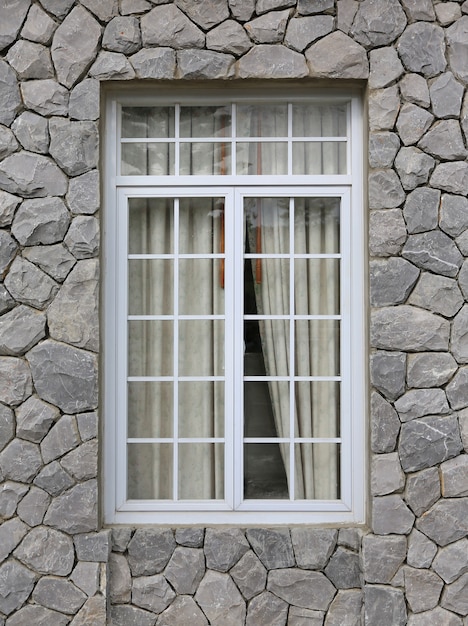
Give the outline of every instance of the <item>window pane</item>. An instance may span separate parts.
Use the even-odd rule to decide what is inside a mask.
[[[237,163],[237,175],[276,175],[287,174],[288,161],[287,160],[287,143],[283,142],[239,142],[236,147],[237,151],[236,159]]]
[[[335,376],[339,375],[340,364],[339,357],[340,337],[338,320],[299,320],[295,322],[296,334],[295,343],[297,376]]]
[[[151,175],[158,176],[174,174],[174,145],[171,143],[133,143],[122,143],[122,155],[121,174],[124,176],[136,176]]]
[[[173,260],[139,259],[129,259],[128,264],[128,287],[129,315],[170,315],[173,311]]]
[[[258,381],[244,381],[244,436],[249,437],[289,437],[290,410],[289,401],[289,383],[285,381]]]
[[[128,376],[165,376],[173,374],[173,322],[164,320],[133,320],[128,322]]]
[[[244,212],[247,231],[248,243],[248,249],[250,253],[260,253],[264,254],[277,253],[289,253],[289,198],[246,198],[244,201]]]
[[[129,499],[172,499],[173,479],[173,444],[140,444],[127,444],[128,456],[128,466],[127,491]]]
[[[229,175],[231,172],[231,145],[225,142],[215,143],[208,142],[200,143],[195,142],[191,143],[180,143],[180,175]]]
[[[121,133],[123,138],[159,138],[174,137],[174,107],[122,107],[122,129]]]
[[[323,104],[293,104],[292,108],[293,120],[292,124],[294,137],[346,137],[347,133],[347,104],[340,104],[327,103]]]
[[[196,443],[180,443],[179,448],[179,466],[178,487],[179,499],[188,500],[213,499],[224,499],[224,444]]]
[[[180,111],[180,137],[187,138],[231,137],[231,107],[227,105],[225,106],[181,106]]]
[[[258,314],[278,315],[287,315],[290,309],[289,294],[290,285],[289,280],[289,269],[290,263],[289,259],[280,259],[262,258],[260,259],[252,259],[255,284],[254,287],[257,300],[257,310]]]
[[[268,376],[289,376],[290,329],[290,324],[289,320],[278,320],[259,320],[260,334],[262,338],[262,343],[266,374]]]
[[[295,142],[292,147],[293,161],[292,173],[298,175],[320,175],[324,174],[333,175],[343,175],[347,173],[346,152],[346,144],[343,142]]]
[[[237,136],[242,137],[287,137],[287,104],[237,104]]]
[[[179,320],[179,375],[184,376],[204,376],[223,375],[224,371],[224,320]]]
[[[129,198],[129,254],[167,254],[173,252],[173,200],[164,198]]]
[[[183,315],[188,314],[195,315],[222,314],[224,311],[224,291],[221,286],[221,275],[220,277],[221,266],[220,259],[180,259],[179,264],[179,313]]]
[[[339,426],[340,406],[340,383],[335,381],[300,381],[295,383],[296,420],[294,437],[312,438],[321,438],[338,437],[340,432]]]
[[[173,382],[138,381],[128,382],[128,438],[160,438],[173,437]]]
[[[340,498],[340,445],[333,443],[304,443],[295,445],[296,486],[295,499],[316,499],[332,500]]]
[[[179,382],[178,388],[179,406],[179,414],[178,418],[179,428],[179,437],[224,437],[224,383],[218,382],[202,381],[204,382]]]
[[[295,259],[295,310],[298,315],[332,315],[340,313],[340,284],[339,277],[340,259],[325,259]]]
[[[288,467],[289,461],[289,448],[288,444],[267,444],[249,443],[244,445],[244,497],[247,499],[286,499],[289,497],[286,471],[285,467]]]
[[[295,253],[300,254],[325,254],[340,253],[340,198],[324,198],[316,197],[314,198],[296,198],[294,219],[295,225]]]
[[[224,231],[223,224],[224,198],[181,198],[179,213],[179,253],[184,254],[205,254],[220,253],[224,246]]]

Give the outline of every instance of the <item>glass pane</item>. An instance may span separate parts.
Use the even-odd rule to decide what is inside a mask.
[[[261,381],[244,381],[244,436],[249,437],[289,437],[290,421],[289,382],[285,381]]]
[[[295,225],[295,253],[300,254],[325,254],[340,253],[340,198],[324,198],[316,197],[314,198],[296,198],[294,219]]]
[[[254,283],[257,310],[259,314],[278,315],[288,315],[290,306],[289,299],[289,267],[290,263],[289,259],[280,259],[262,258],[260,259],[252,259]]]
[[[179,437],[224,437],[224,382],[217,382],[203,381],[201,382],[179,382],[178,390],[179,400]]]
[[[122,107],[122,138],[159,138],[174,137],[174,107]]]
[[[287,143],[283,142],[270,142],[266,143],[254,142],[241,142],[236,145],[237,175],[278,175],[287,174]]]
[[[133,320],[128,322],[128,376],[167,376],[173,374],[173,322],[157,320]]]
[[[245,198],[244,203],[244,212],[247,231],[249,252],[266,254],[275,253],[289,253],[289,198]]]
[[[259,326],[262,343],[266,374],[268,376],[285,376],[289,375],[290,324],[289,320],[283,320],[259,320]]]
[[[296,376],[339,376],[340,366],[339,352],[340,344],[340,324],[338,320],[299,320],[295,322],[296,334],[295,348],[296,352]]]
[[[324,259],[295,259],[295,313],[301,315],[332,315],[340,313],[340,283],[339,279],[340,259]]]
[[[224,291],[222,287],[220,272],[221,272],[221,259],[180,259],[179,264],[179,313],[183,315],[188,314],[194,315],[223,314],[224,310]]]
[[[312,438],[321,438],[338,437],[340,432],[339,426],[340,414],[340,383],[335,381],[300,381],[295,383],[296,420],[294,437]]]
[[[231,173],[231,144],[222,142],[218,143],[205,142],[201,143],[193,142],[195,143],[180,143],[180,175],[227,175]]]
[[[294,137],[347,137],[347,104],[325,103],[321,104],[293,104],[292,108],[293,116],[292,124]]]
[[[173,437],[173,382],[136,381],[128,383],[128,438],[162,438]]]
[[[179,253],[184,254],[209,254],[222,252],[224,245],[224,230],[223,226],[224,216],[224,198],[181,198],[180,202],[179,219]]]
[[[287,130],[287,104],[237,104],[237,136],[242,137],[286,137],[288,133]]]
[[[224,320],[179,320],[179,376],[211,376],[224,374]]]
[[[164,198],[129,198],[129,254],[167,254],[173,252],[173,200]]]
[[[292,146],[293,164],[292,169],[292,173],[298,175],[335,175],[343,175],[347,173],[346,143],[342,142],[294,142]]]
[[[122,143],[122,155],[121,174],[124,176],[138,176],[151,175],[155,176],[174,175],[174,145],[171,143],[133,143]]]
[[[168,315],[173,313],[173,260],[139,259],[129,259],[128,264],[128,278],[129,284],[128,291],[129,315]]]
[[[287,499],[289,496],[286,469],[289,463],[289,448],[288,444],[267,444],[249,443],[244,445],[244,497],[247,499]]]
[[[128,462],[127,493],[129,499],[172,499],[173,479],[173,444],[164,444],[136,443],[127,445],[128,455]]]
[[[224,444],[196,443],[180,443],[179,448],[178,487],[179,499],[184,500],[219,499],[224,499]]]
[[[307,499],[332,500],[340,498],[340,445],[332,443],[320,443],[316,444],[304,443],[295,445],[295,458],[296,476],[301,480],[296,479],[296,491],[294,499],[298,500]]]
[[[231,137],[231,107],[229,106],[182,106],[180,109],[180,137],[188,138]]]

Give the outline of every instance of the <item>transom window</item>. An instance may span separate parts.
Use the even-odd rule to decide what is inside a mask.
[[[353,177],[361,176],[358,97],[312,98],[299,94],[290,100],[223,95],[194,97],[175,102],[145,97],[140,101],[120,95],[109,100],[108,164],[109,180],[106,214],[106,369],[106,521],[173,523],[283,523],[363,520],[363,425],[364,421],[362,197],[359,184],[353,184]]]

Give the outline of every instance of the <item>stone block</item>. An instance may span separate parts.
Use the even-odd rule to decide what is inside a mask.
[[[9,126],[13,121],[17,113],[20,109],[21,98],[16,74],[14,70],[5,62],[7,61],[0,60],[0,123]]]
[[[389,400],[394,400],[399,397],[404,393],[406,381],[405,379],[406,371],[406,354],[402,352],[390,351],[392,352],[382,351],[376,351],[370,354],[370,373],[372,385],[379,391]]]
[[[45,314],[23,305],[20,305],[4,315],[0,319],[0,354],[5,355],[17,356],[23,354],[35,345],[41,339],[45,336]]]
[[[310,77],[343,78],[364,79],[368,77],[369,73],[369,66],[365,49],[349,37],[340,31],[336,31],[315,42],[306,50],[305,55],[309,68]]]
[[[416,522],[416,527],[427,536],[440,546],[445,546],[465,537],[468,533],[468,498],[458,498],[450,499],[441,499]]]
[[[282,43],[290,14],[289,8],[285,10],[269,12],[260,16],[245,24],[244,27],[253,42],[260,44]],[[290,47],[297,50],[295,46]]]
[[[446,586],[442,595],[441,603],[441,607],[464,616],[468,615],[468,573],[466,573],[452,583]]]
[[[445,160],[451,160],[464,159],[467,154],[462,135],[459,122],[451,119],[452,120],[442,120],[434,124],[418,143],[418,147],[437,158]]]
[[[186,547],[193,547],[198,548],[203,546],[204,542],[205,530],[202,528],[192,528],[177,528],[175,532],[175,538],[177,543]]]
[[[141,22],[142,42],[144,47],[165,46],[178,49],[183,48],[203,48],[205,43],[205,36],[201,30],[174,4],[169,4],[155,7],[141,18]]]
[[[70,121],[59,118],[55,118],[49,121],[50,144],[49,151],[59,166],[70,176],[77,176],[91,170],[97,166],[98,156],[98,131],[96,123],[91,121]]]
[[[414,420],[402,425],[399,446],[399,453],[402,466],[406,473],[434,466],[457,455],[461,451],[462,447],[456,415],[442,417],[432,416]]]
[[[110,618],[113,626],[128,626],[131,624],[137,626],[155,626],[155,615],[150,612],[131,605],[111,605],[110,610]]]
[[[288,529],[273,529],[253,528],[246,531],[246,537],[259,559],[268,570],[280,568],[291,567],[295,565],[295,561],[291,537]]]
[[[417,148],[410,146],[401,148],[395,159],[395,165],[403,187],[406,190],[411,190],[427,182],[436,162],[434,158],[423,152]]]
[[[75,548],[78,560],[90,562],[101,562],[105,563],[108,561],[111,549],[111,539],[109,530],[103,530],[97,533],[88,533],[76,535],[74,539]]]
[[[34,484],[44,490],[53,497],[57,496],[73,486],[75,482],[71,476],[63,469],[57,461],[55,461],[43,467],[34,480]]]
[[[217,529],[208,528],[205,535],[204,550],[207,567],[210,569],[225,572],[231,569],[249,549],[249,544],[240,530],[236,529],[217,530]]]
[[[373,532],[377,535],[402,534],[410,534],[413,525],[415,517],[400,496],[396,494],[372,498],[372,524]]]
[[[139,22],[137,18],[133,17],[121,17],[119,16],[112,19],[107,25],[104,31],[102,42],[102,48],[127,55],[134,53],[141,47],[141,36]]]
[[[433,562],[432,567],[437,574],[448,584],[452,583],[462,575],[468,572],[468,540],[465,538],[439,549],[439,550]]]
[[[424,109],[412,103],[407,103],[402,106],[397,122],[397,128],[400,137],[405,146],[415,144],[426,132],[432,123],[434,116]]]
[[[270,11],[292,7],[297,3],[296,0],[257,0],[255,8],[257,15],[261,15]]]
[[[38,581],[33,592],[32,597],[34,602],[48,608],[62,613],[74,615],[79,610],[86,600],[86,595],[81,591],[71,582],[66,580],[49,577],[43,577]]]
[[[11,481],[3,481],[0,490],[0,520],[4,520],[12,517],[16,514],[17,505],[28,491],[28,486]]]
[[[395,403],[395,407],[402,422],[406,422],[427,415],[434,414],[449,414],[450,410],[444,390],[440,389],[412,389],[399,398]]]
[[[406,240],[407,236],[406,226],[400,209],[389,209],[382,211],[372,211],[369,220],[369,251],[372,256],[382,257],[395,256],[399,254]]]
[[[402,4],[413,21],[435,21],[435,14],[432,2],[432,0],[402,0]]]
[[[50,496],[44,491],[34,486],[32,486],[28,492],[18,505],[17,511],[19,518],[32,527],[37,526],[42,523],[43,519],[51,500]]]
[[[347,528],[346,527],[339,530],[338,540],[338,544],[349,548],[356,551],[360,550],[362,538],[364,534],[363,530],[359,528],[355,528],[351,527]]]
[[[440,607],[436,607],[435,609],[421,613],[410,615],[407,626],[462,626],[462,619],[453,613],[446,610]]]
[[[276,569],[269,572],[268,576],[267,589],[286,602],[297,607],[321,611],[326,611],[331,603],[336,594],[336,590],[334,586],[323,573],[292,568],[286,569]]]
[[[152,576],[145,576],[134,578],[132,582],[132,604],[155,613],[160,613],[166,609],[174,599],[176,595],[174,591],[165,580],[164,576],[157,574]]]
[[[284,41],[286,45],[299,52],[301,52],[318,39],[327,35],[333,31],[333,17],[328,15],[292,18],[288,24]]]
[[[196,591],[205,573],[205,560],[203,550],[197,548],[181,547],[177,547],[174,552],[164,572],[164,576],[170,583],[178,595],[193,595]],[[212,566],[207,563],[208,568]]]
[[[371,89],[377,89],[386,87],[400,78],[404,71],[402,64],[395,49],[391,47],[384,47],[369,51],[369,56],[370,64],[369,85]]]
[[[31,246],[37,244],[53,244],[62,240],[66,233],[70,223],[70,215],[63,201],[59,197],[49,197],[27,200],[24,201],[16,212],[12,226],[12,233],[21,245]]]
[[[147,528],[142,528],[136,530],[128,545],[128,559],[131,570],[133,576],[152,575],[161,572],[169,561],[176,546],[172,531]]]
[[[0,163],[0,188],[14,194],[19,194],[27,198],[65,195],[68,184],[67,178],[60,168],[48,157],[24,151],[10,155]]]
[[[194,601],[191,596],[178,596],[167,609],[160,614],[157,621],[157,626],[172,626],[175,624],[191,624],[191,626],[207,626],[208,623],[203,613]]]
[[[249,20],[254,12],[255,8],[256,0],[228,0],[228,4],[232,14],[235,19],[244,22]]]
[[[336,23],[338,29],[342,31],[346,34],[349,34],[353,21],[359,5],[356,0],[338,0],[337,5],[337,19]]]
[[[246,619],[245,626],[285,626],[288,613],[288,607],[287,603],[268,591],[266,591],[255,597],[249,604]]]
[[[440,484],[438,471],[436,467],[432,467],[418,472],[407,477],[406,485],[405,500],[414,512],[416,516],[420,516],[432,506],[440,497]]]
[[[77,563],[70,576],[70,580],[89,597],[93,596],[99,591],[100,573],[100,564],[82,561]],[[131,599],[129,595],[128,600]]]
[[[422,22],[409,24],[400,38],[397,49],[400,57],[406,69],[412,72],[420,73],[429,78],[437,75],[444,71],[446,67],[444,30],[439,26]]]
[[[370,132],[369,141],[368,160],[370,168],[389,168],[393,165],[394,159],[400,147],[400,140],[397,134],[387,131]],[[397,179],[398,185],[402,186]]]
[[[387,260],[381,259],[372,260],[370,263],[370,300],[372,305],[378,307],[405,303],[421,272],[411,263],[399,257],[392,257]]]
[[[28,483],[36,476],[43,464],[38,445],[33,443],[16,438],[7,445],[0,454],[0,471],[4,480],[9,480]]]
[[[132,582],[130,570],[127,559],[123,555],[112,553],[109,559],[109,575],[110,599],[112,604],[126,604],[130,602],[131,596],[131,586]]]
[[[325,568],[336,546],[338,533],[333,529],[320,529],[301,527],[291,528],[291,537],[297,564],[299,568],[306,569],[321,570]]]
[[[43,523],[52,527],[70,534],[88,532],[96,530],[98,524],[97,503],[97,487],[96,480],[90,480],[79,484],[64,493],[53,500],[48,510]]]
[[[105,626],[107,621],[107,610],[106,599],[101,595],[96,595],[88,599],[84,605],[73,619],[73,626],[88,626],[88,624],[92,624],[96,626]]]
[[[267,571],[253,552],[249,550],[230,571],[230,574],[243,596],[247,601],[260,593],[265,589],[267,576]]]
[[[324,626],[361,626],[362,594],[361,590],[339,590],[331,604],[325,618]],[[317,621],[317,626],[322,623]],[[302,626],[300,622],[296,626]],[[293,608],[292,606],[290,610],[290,615]],[[314,626],[313,621],[310,626]],[[304,626],[309,626],[305,624]]]
[[[69,93],[68,90],[53,79],[27,81],[21,84],[21,95],[26,107],[39,114],[45,116],[52,115],[63,116],[68,114]]]
[[[403,31],[407,23],[405,14],[400,4],[397,0],[382,0],[378,3],[368,0],[364,0],[359,6],[352,26],[351,33],[358,42],[366,46],[379,47],[392,43]]]
[[[28,13],[21,32],[22,37],[28,40],[46,45],[50,43],[53,35],[58,25],[39,5],[32,5]],[[26,3],[18,2],[18,6],[24,7]]]
[[[39,573],[44,575],[67,576],[72,570],[74,563],[74,552],[72,540],[65,534],[56,530],[44,526],[40,526],[32,529],[24,539],[14,553],[15,557],[25,565]]]
[[[29,79],[46,79],[54,76],[49,49],[41,44],[23,40],[19,40],[10,48],[5,58],[13,69],[15,70],[19,78],[23,81]]]
[[[182,50],[177,53],[177,62],[179,78],[184,79],[213,79],[232,78],[234,75],[234,65],[235,57],[232,55],[220,53],[208,50],[188,49],[190,50]]]
[[[129,80],[135,78],[135,71],[125,55],[121,53],[105,51],[101,51],[89,71],[89,75],[94,79],[101,81],[108,80]]]
[[[466,85],[468,81],[468,70],[466,62],[468,51],[468,17],[466,15],[458,19],[447,30],[447,49],[450,66],[456,76]]]
[[[427,82],[420,74],[406,73],[402,78],[399,84],[401,95],[407,101],[426,108],[430,106],[430,96]]]
[[[376,392],[372,392],[371,397],[371,448],[374,453],[381,453],[392,452],[395,448],[397,439],[400,429],[400,421],[396,412],[392,405]]]
[[[70,93],[69,106],[69,114],[72,119],[79,120],[89,120],[93,121],[99,119],[100,109],[100,85],[98,80],[92,78],[88,78],[77,84]],[[70,183],[70,185],[76,181],[74,178]]]
[[[408,538],[408,549],[406,557],[409,566],[416,568],[428,569],[431,565],[437,552],[437,546],[422,533],[414,528]]]
[[[34,605],[28,604],[9,617],[8,626],[22,626],[25,624],[34,624],[34,626],[49,626],[52,624],[55,626],[65,626],[69,623],[70,617],[38,605]]]
[[[441,489],[443,497],[459,497],[468,496],[468,455],[460,455],[441,464],[440,469]]]
[[[19,519],[17,518],[13,518],[2,523],[0,527],[0,562],[3,562],[17,546],[29,530],[28,526]]]
[[[16,137],[25,150],[44,154],[48,152],[49,144],[48,119],[31,112],[27,111],[16,118],[12,126]]]
[[[369,118],[370,130],[392,130],[395,124],[400,108],[400,100],[397,86],[392,86],[384,89],[374,90],[369,94],[368,102],[369,108]]]
[[[0,227],[4,227],[9,226],[12,222],[17,208],[22,199],[9,193],[4,191],[0,191]],[[0,156],[1,154],[1,136],[0,137]],[[0,158],[4,158],[1,155]],[[0,134],[1,135],[1,129]]]
[[[45,464],[58,458],[76,447],[80,444],[80,440],[75,417],[70,415],[63,415],[57,422],[42,441],[41,446],[41,451]]]
[[[359,588],[361,585],[361,575],[360,558],[357,553],[348,549],[339,546],[332,555],[324,571],[327,577],[337,589],[346,589]]]
[[[31,4],[30,0],[23,1],[19,0],[14,0],[2,7],[2,20],[0,28],[0,50],[5,48],[13,42],[17,36],[20,30]]]
[[[94,217],[86,215],[79,215],[73,219],[70,227],[64,240],[65,244],[71,253],[78,259],[84,259],[96,257],[99,251],[99,221]]]
[[[408,300],[408,304],[415,305],[446,317],[453,317],[460,309],[463,303],[463,298],[456,280],[440,275],[424,272],[410,296]]]
[[[246,607],[245,602],[231,578],[228,574],[208,570],[200,584],[194,598],[196,602],[200,607],[210,623],[214,624],[218,623],[227,626],[237,626],[244,623],[246,612]]]
[[[308,75],[307,65],[302,54],[301,54],[281,45],[274,45],[262,44],[254,47],[237,62],[239,78],[300,78]]]
[[[433,113],[439,118],[444,118],[452,116],[459,116],[462,103],[463,91],[463,86],[456,80],[451,72],[446,72],[435,79],[431,84],[429,89]]]
[[[418,613],[432,609],[437,606],[444,585],[442,580],[433,572],[425,570],[406,567],[404,571],[405,587],[406,597],[409,607],[413,613]]]
[[[402,254],[405,258],[411,261],[417,266],[445,276],[454,277],[456,276],[463,262],[463,258],[453,240],[442,232],[438,230],[432,231],[409,236],[403,249]]]
[[[465,408],[468,404],[468,367],[461,367],[447,386],[446,389],[447,398],[453,410],[457,410]]]
[[[7,616],[19,609],[29,596],[37,579],[37,575],[20,563],[14,560],[10,560],[0,565],[0,612]]]
[[[32,382],[31,373],[27,363],[22,359],[14,357],[0,357],[0,402],[12,406],[17,406],[27,399],[32,393]]]
[[[62,457],[60,463],[65,470],[78,481],[86,480],[97,477],[98,463],[98,445],[96,440],[86,442]]]
[[[297,4],[297,8],[298,14],[303,15],[307,15],[316,14],[324,12],[328,12],[332,9],[334,4],[333,0],[298,0]],[[268,2],[270,0],[261,0],[264,2]]]
[[[395,452],[383,455],[373,455],[371,465],[371,491],[372,495],[387,495],[396,492],[402,491],[405,484],[405,477],[402,471],[399,459],[398,454]]]
[[[48,246],[34,246],[23,249],[22,256],[38,267],[58,282],[62,283],[76,263],[76,260],[61,243]]]
[[[438,353],[428,352],[408,355],[407,380],[408,387],[427,388],[440,386],[448,382],[456,371],[458,366],[453,356],[449,353]]]
[[[456,237],[468,229],[468,199],[462,196],[443,194],[440,210],[440,228],[449,235],[453,237]]]
[[[82,4],[87,8],[103,22],[107,22],[119,13],[119,5],[118,0],[102,0],[98,3],[95,3],[94,0],[82,0]]]
[[[387,586],[371,585],[367,585],[364,589],[364,626],[373,626],[377,624],[380,626],[404,626],[407,622],[407,615],[405,602],[402,590],[392,588]]]
[[[381,169],[370,172],[368,179],[369,191],[369,208],[374,209],[389,209],[398,207],[405,201],[405,193],[395,172],[391,169]]]
[[[454,161],[456,162],[444,163],[437,165],[430,179],[430,184],[434,187],[450,193],[462,195],[465,193],[468,183],[468,163],[461,161]]]

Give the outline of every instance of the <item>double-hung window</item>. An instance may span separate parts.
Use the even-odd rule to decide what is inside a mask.
[[[359,94],[287,89],[240,90],[222,89],[108,94],[107,123],[104,291],[105,517],[108,522],[265,524],[364,521],[365,334],[362,175],[362,115]]]

